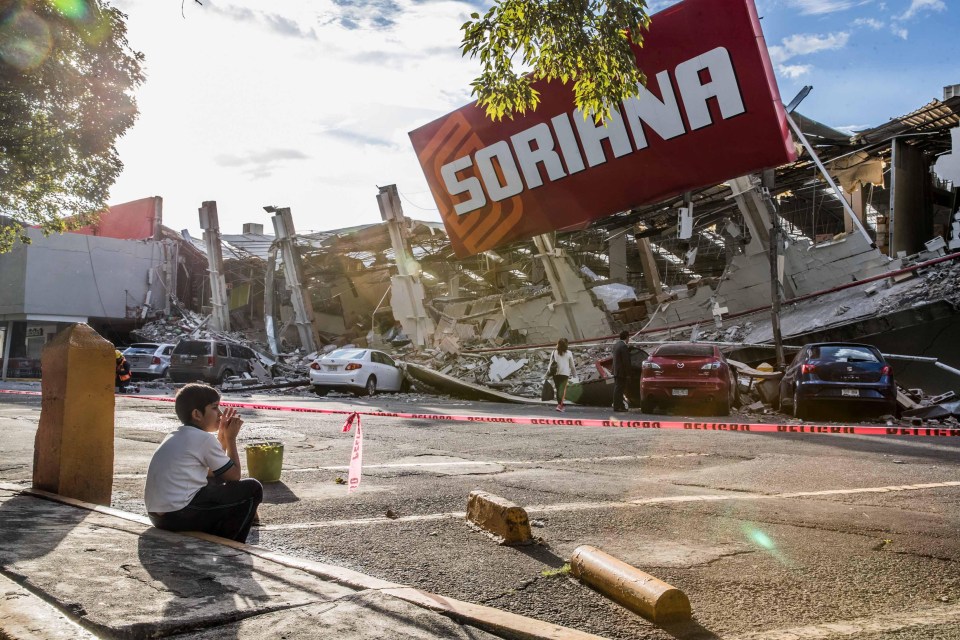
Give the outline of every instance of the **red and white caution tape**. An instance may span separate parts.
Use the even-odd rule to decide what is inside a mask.
[[[348,478],[348,494],[357,489],[360,485],[362,472],[362,454],[363,442],[360,413],[354,412],[349,414],[341,431],[347,434],[350,430],[355,419],[356,423],[356,429],[349,467]]]
[[[649,420],[592,419],[539,418],[535,417],[431,414],[369,411],[361,412],[339,409],[328,409],[227,401],[221,400],[220,405],[240,408],[334,415],[350,415],[453,422],[473,422],[524,425],[598,427],[642,429],[725,431],[755,433],[771,433],[894,436],[946,437],[960,437],[960,429],[936,427],[922,427],[801,424],[710,422]],[[119,398],[169,402],[174,402],[175,398],[167,396],[118,395]],[[0,390],[0,393],[31,395],[40,395],[40,392]]]

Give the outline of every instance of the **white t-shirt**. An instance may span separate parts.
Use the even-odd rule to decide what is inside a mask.
[[[568,349],[562,356],[555,350],[552,354],[552,358],[557,364],[557,368],[556,375],[571,377],[575,371],[575,364],[572,352]]]
[[[167,513],[179,510],[187,506],[199,490],[207,484],[208,469],[219,475],[235,464],[225,452],[214,434],[189,425],[184,425],[165,438],[153,455],[148,468],[144,498],[147,511],[151,513]]]

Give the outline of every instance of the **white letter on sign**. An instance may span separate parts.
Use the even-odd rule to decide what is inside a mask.
[[[581,171],[585,168],[574,133],[567,114],[563,113],[551,119],[567,170],[570,175]]]
[[[454,206],[456,214],[461,215],[482,207],[487,203],[480,181],[475,177],[470,177],[462,181],[457,180],[456,173],[461,170],[469,167],[473,164],[469,156],[464,156],[452,162],[442,166],[440,172],[447,190],[452,197],[468,191],[471,198]]]
[[[633,152],[619,109],[613,108],[609,116],[603,124],[596,125],[592,114],[585,119],[581,110],[577,109],[573,116],[581,139],[588,163],[592,167],[603,163],[607,160],[605,156],[602,144],[602,139],[609,139],[615,157],[620,157]]]
[[[485,187],[490,198],[494,201],[499,201],[521,193],[524,187],[509,145],[506,141],[500,141],[476,152],[474,157]],[[503,174],[504,182],[502,186],[492,162],[492,158],[496,158]]]
[[[540,123],[511,137],[515,153],[528,188],[532,189],[543,184],[537,164],[542,162],[547,171],[550,181],[555,181],[566,176],[557,153],[553,151],[554,143],[549,126],[545,123]],[[537,143],[537,150],[532,150],[530,144],[533,140]]]
[[[664,71],[656,75],[663,98],[662,102],[642,85],[638,85],[639,95],[623,101],[626,118],[632,132],[637,151],[648,146],[641,121],[645,123],[663,139],[667,140],[685,133],[683,121],[668,72]]]
[[[721,115],[725,119],[741,114],[745,110],[730,57],[728,51],[721,46],[677,66],[675,74],[691,129],[696,130],[712,123],[707,102],[709,98],[716,97],[720,108]],[[710,75],[710,81],[701,85],[699,71],[708,70]]]

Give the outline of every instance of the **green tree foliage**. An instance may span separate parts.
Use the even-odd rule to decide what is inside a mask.
[[[594,113],[598,119],[608,115],[612,106],[625,98],[637,95],[637,84],[646,84],[646,78],[638,66],[629,42],[642,45],[642,33],[650,25],[644,0],[499,0],[481,17],[477,12],[461,28],[464,34],[461,47],[464,55],[480,58],[482,74],[472,82],[472,93],[491,119],[497,120],[537,108],[540,94],[531,86],[534,80],[574,81],[575,104],[585,113]]]
[[[134,122],[138,112],[132,91],[143,82],[142,54],[131,50],[126,35],[125,14],[97,0],[0,0],[0,252],[9,250],[17,238],[29,243],[23,227],[38,226],[46,233],[59,232],[91,223],[105,207],[110,189],[123,168],[114,144]]]

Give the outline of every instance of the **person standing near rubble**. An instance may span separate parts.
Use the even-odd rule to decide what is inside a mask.
[[[627,411],[625,400],[625,394],[630,365],[629,348],[627,342],[629,335],[628,330],[622,330],[619,334],[619,338],[613,348],[613,375],[614,379],[613,400],[613,412],[623,412]]]
[[[548,372],[552,377],[556,393],[557,402],[556,411],[565,412],[564,402],[569,378],[573,375],[576,370],[576,366],[572,353],[568,347],[568,342],[566,338],[559,339],[555,350],[551,355]]]

